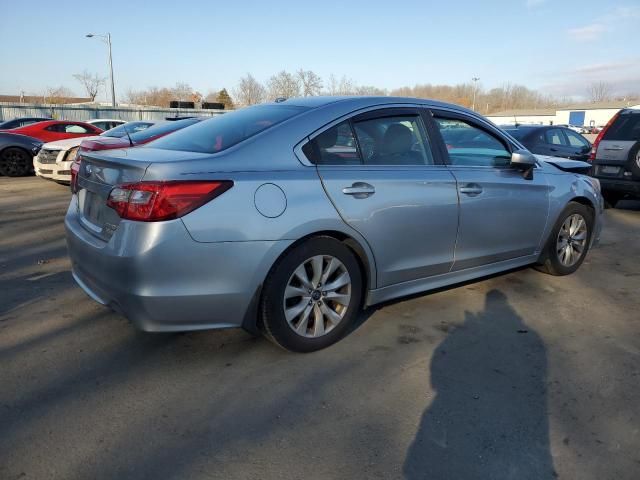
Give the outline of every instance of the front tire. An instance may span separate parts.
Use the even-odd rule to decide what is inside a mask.
[[[535,268],[541,271],[553,275],[561,276],[573,273],[579,268],[587,254],[590,245],[594,222],[594,212],[586,206],[576,202],[569,202],[559,217],[551,233],[543,254],[543,262]]]
[[[363,287],[362,273],[356,256],[345,244],[331,237],[317,237],[306,241],[286,253],[274,266],[268,276],[264,286],[261,304],[261,317],[265,336],[284,349],[296,352],[309,352],[325,348],[338,341],[347,331],[354,321],[361,304]]]
[[[5,149],[0,156],[0,174],[11,177],[18,177],[27,175],[32,170],[32,159],[26,151],[20,148],[10,147]]]

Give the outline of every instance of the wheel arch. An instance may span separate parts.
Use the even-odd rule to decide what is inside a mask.
[[[370,258],[370,254],[367,247],[363,246],[360,241],[353,236],[338,230],[321,230],[306,235],[300,238],[283,250],[273,263],[255,291],[242,323],[243,328],[253,334],[260,334],[261,330],[259,315],[259,310],[262,299],[262,295],[264,282],[277,264],[288,252],[307,241],[313,238],[324,237],[331,237],[343,243],[353,252],[355,256],[363,276],[363,283],[366,287],[363,292],[363,296],[362,301],[364,305],[369,290],[375,288],[376,283],[376,271],[373,257]]]

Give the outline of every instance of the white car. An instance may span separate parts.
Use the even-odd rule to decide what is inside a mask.
[[[85,122],[95,126],[103,130],[107,131],[116,127],[123,124],[128,123],[122,120],[116,119],[92,119]]]
[[[33,159],[34,171],[37,176],[63,183],[69,183],[71,179],[71,173],[70,168],[77,155],[80,144],[85,140],[89,140],[104,136],[120,138],[125,136],[145,129],[154,124],[153,122],[145,121],[138,121],[134,122],[128,122],[107,131],[98,136],[90,137],[83,137],[60,140],[44,144],[37,155]]]

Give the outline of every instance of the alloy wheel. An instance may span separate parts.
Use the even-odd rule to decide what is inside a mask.
[[[577,263],[586,247],[588,235],[587,224],[583,216],[576,212],[565,219],[558,234],[556,246],[556,253],[561,264],[566,267],[570,267]]]
[[[283,305],[285,317],[288,324],[296,333],[304,337],[311,338],[321,337],[335,328],[343,319],[347,311],[351,298],[351,279],[347,269],[343,263],[335,257],[327,255],[317,255],[306,260],[295,269],[288,282],[284,292]]]

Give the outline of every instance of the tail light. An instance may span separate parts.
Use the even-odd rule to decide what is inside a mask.
[[[617,112],[607,123],[604,128],[602,128],[593,143],[592,146],[589,158],[589,161],[592,162],[595,160],[598,146],[602,139],[608,129],[619,116],[619,112]]]
[[[80,170],[81,166],[81,157],[78,155],[71,165],[70,170],[71,175],[71,179],[70,186],[72,193],[77,193],[77,182],[78,174]]]
[[[205,204],[228,190],[233,186],[233,181],[178,181],[156,182],[151,181],[119,185],[112,189],[107,200],[107,205],[115,210],[122,219],[150,222],[168,220],[181,217]]]

